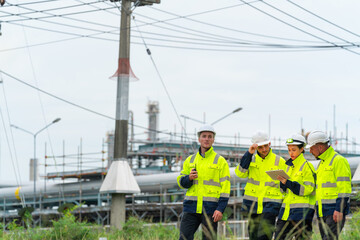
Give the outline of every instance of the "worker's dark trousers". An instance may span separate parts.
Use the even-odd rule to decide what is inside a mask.
[[[201,214],[184,212],[182,216],[182,217],[180,225],[180,240],[192,240],[194,239],[194,235],[200,224],[202,224],[202,238],[205,240],[214,240],[216,239],[217,229],[217,223],[213,222],[212,215]]]
[[[261,214],[251,214],[251,215],[248,222],[248,226],[249,236],[250,240],[271,240],[274,232],[275,230],[275,222],[277,215],[272,213],[263,213]]]
[[[339,235],[340,234],[343,227],[344,227],[345,221],[345,217],[344,215],[343,221],[336,223],[333,219],[333,215],[329,215],[321,218],[318,218],[319,226],[320,233],[323,240],[334,240],[338,239]]]
[[[312,218],[311,220],[307,220],[293,221],[292,220],[286,221],[279,219],[278,220],[276,225],[275,240],[284,240],[293,239],[294,236],[296,240],[304,240],[311,239],[312,233]]]

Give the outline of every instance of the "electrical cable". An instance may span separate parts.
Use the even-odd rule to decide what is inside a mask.
[[[29,17],[26,19],[18,19],[3,21],[4,22],[13,22],[24,21],[44,19],[59,17],[69,16],[73,15],[77,15],[81,14],[97,12],[107,10],[113,8],[108,7],[110,8],[97,9],[84,11],[67,13],[61,14],[55,14],[50,16],[46,16],[34,18]],[[0,16],[0,17],[4,17],[17,16],[24,17],[22,16],[26,14],[19,15],[21,14],[17,14],[7,13],[10,15],[6,16]],[[1,12],[3,12],[8,13],[2,10]]]
[[[159,78],[163,86],[169,100],[175,113],[178,120],[182,129],[183,129],[185,135],[185,139],[188,140],[189,143],[191,143],[191,140],[189,139],[187,135],[186,130],[183,125],[174,103],[165,84],[165,83],[153,58],[150,50],[146,44],[145,40],[143,39],[144,46],[146,50],[146,51],[150,58],[156,71]],[[193,146],[192,143],[191,146],[192,150],[195,154],[196,151]],[[135,23],[136,25],[136,20],[134,19],[133,19]],[[139,31],[141,30],[138,27]],[[140,34],[141,36],[141,31]]]
[[[114,26],[106,24],[102,24],[98,22],[94,22],[86,20],[80,19],[64,16],[60,16],[59,18],[65,19],[78,22],[90,24],[103,27],[115,28],[118,29]],[[20,7],[26,10],[29,10],[38,13],[42,14],[46,14],[55,17],[59,17],[55,14],[49,13],[45,11],[39,11],[31,8],[25,7]],[[62,23],[52,22],[52,21],[35,18],[27,17],[28,19],[35,20],[52,23],[53,24],[62,24],[65,26],[70,26]],[[69,25],[73,27],[75,26]],[[78,27],[81,28],[83,27]],[[92,30],[94,29],[89,29]],[[93,7],[95,7],[94,5]]]
[[[314,16],[315,16],[320,19],[334,26],[355,36],[360,37],[360,35],[353,32],[338,25],[318,15],[306,9],[298,4],[297,4],[290,0],[286,0],[295,6]]]
[[[142,38],[144,46],[146,50],[146,51],[150,58],[156,71],[159,78],[163,86],[172,107],[180,124],[181,127],[184,131],[185,135],[185,139],[186,139],[191,143],[190,139],[187,136],[186,130],[185,129],[182,123],[176,108],[174,103],[168,91],[164,81],[151,54],[151,52],[149,48],[148,48],[144,39],[145,38]],[[192,145],[190,145],[194,153],[195,152],[196,152]],[[140,29],[137,27],[140,33],[141,38],[142,36]],[[137,24],[135,18],[133,18],[134,21],[136,25],[137,26]],[[121,11],[121,10],[118,6],[119,11]],[[117,7],[116,1],[115,4]]]
[[[9,150],[9,153],[11,161],[15,175],[15,178],[18,188],[21,186],[21,180],[19,179],[20,175],[18,177],[16,169],[20,170],[18,169],[20,168],[15,166],[15,161],[13,155],[13,151],[12,151],[10,142],[8,134],[6,128],[5,123],[5,119],[2,112],[1,105],[0,108],[0,114],[4,131],[4,133]],[[25,207],[25,198],[23,194],[23,193],[20,192],[20,198],[22,206],[23,207]],[[4,83],[5,82],[1,83],[4,84]]]
[[[34,81],[37,88],[38,88],[38,84],[37,75],[36,75],[34,66],[31,53],[29,47],[26,47],[29,59],[32,72]],[[40,105],[42,116],[44,121],[44,125],[48,125],[48,122],[46,117],[45,110],[41,96],[39,91],[37,91],[37,93]],[[47,136],[52,154],[54,155],[54,150],[51,138],[49,129],[48,128],[44,129],[46,130]],[[22,26],[25,41],[25,45],[28,46],[28,41],[26,32],[24,26]],[[56,158],[53,158],[54,163],[56,164]],[[37,159],[34,159],[34,164],[36,160]],[[35,190],[35,184],[34,186],[34,192]],[[34,176],[34,180],[36,177],[37,176]],[[55,167],[56,169],[57,172],[57,167]],[[36,151],[36,149],[33,150]]]
[[[12,75],[1,70],[0,71],[0,72],[14,80],[29,87],[41,92],[49,96],[66,103],[73,106],[81,109],[94,114],[104,117],[108,119],[115,120],[115,118],[95,111],[85,107],[79,105],[64,99],[48,92],[34,86],[20,79],[13,76]],[[172,133],[167,132],[149,128],[141,126],[134,124],[129,123],[129,125],[131,125],[135,127],[147,130],[147,131],[151,131],[163,134],[172,135]]]
[[[338,46],[334,43],[327,41],[327,40],[317,36],[311,33],[297,27],[274,16],[256,7],[249,3],[244,1],[245,0],[238,0],[240,1],[244,3],[245,3],[251,7],[264,14],[272,18],[276,19],[276,20],[285,24],[306,34],[316,38],[333,45],[336,46]],[[343,47],[340,46],[339,47],[343,49],[349,51],[355,54],[360,55],[360,53],[355,52]]]
[[[100,30],[91,29],[77,26],[68,25],[68,24],[59,23],[48,21],[49,22],[55,24],[64,25],[69,27],[73,27],[79,29],[85,29],[95,31],[102,31]],[[291,46],[281,45],[261,43],[262,44],[264,44],[264,46],[273,47],[298,47],[296,46]],[[45,29],[44,28],[40,28],[42,30],[46,30],[59,33],[74,35],[74,34],[73,33],[69,33],[61,31]],[[177,42],[175,41],[171,41],[169,40],[152,38],[152,40],[166,41],[171,42]],[[180,41],[176,41],[178,42],[188,44],[200,44],[198,43],[188,42]],[[78,21],[85,22],[92,24],[96,24],[93,22],[80,20]],[[115,34],[115,33],[107,31],[108,32],[100,32],[100,34],[103,33],[108,33]],[[39,29],[38,27],[28,26],[26,27],[32,27],[38,29]],[[108,27],[113,27],[114,29],[114,26],[106,25]],[[223,50],[215,49],[215,51],[221,51]],[[325,47],[323,46],[314,46],[317,47]],[[38,20],[41,21],[47,21],[45,20]],[[98,25],[105,25],[103,24],[97,24]],[[75,34],[76,35],[79,37],[81,37],[77,34]],[[241,43],[244,44],[250,44],[248,43]],[[99,38],[103,40],[104,40],[104,38]],[[99,8],[95,6],[94,6],[92,7]],[[174,46],[168,46],[171,47],[176,47]],[[47,13],[48,14],[52,15],[53,14]],[[202,40],[198,39],[196,39],[200,41]],[[27,8],[30,10],[33,10],[31,9]],[[210,44],[208,45],[212,45],[214,44]],[[227,46],[225,47],[229,47],[231,46]],[[195,49],[197,48],[193,48],[191,49]],[[110,39],[105,39],[107,40],[109,40]],[[313,46],[308,46],[310,47],[312,47]],[[221,45],[224,46],[224,44]],[[307,46],[303,46],[306,47],[308,47]],[[136,37],[138,36],[133,36]],[[203,49],[206,50],[208,49]],[[232,51],[234,50],[229,50]]]
[[[290,39],[264,35],[262,34],[257,34],[238,30],[212,24],[210,24],[200,21],[187,18],[190,16],[194,16],[212,12],[226,9],[244,5],[246,4],[242,3],[240,4],[232,5],[232,6],[215,9],[187,15],[185,16],[181,16],[167,11],[161,10],[151,7],[150,8],[158,11],[166,13],[177,17],[169,19],[163,20],[157,20],[153,18],[149,19],[156,21],[152,23],[146,23],[143,25],[138,25],[138,27],[144,26],[147,25],[152,25],[156,23],[163,23],[174,20],[179,19],[184,19],[204,24],[217,27],[223,29],[231,30],[234,31],[248,34],[258,36],[272,38],[285,40],[292,41],[302,41],[300,40]],[[134,12],[134,15],[140,16],[149,18],[145,16],[140,14],[135,14]],[[182,28],[187,29],[185,28],[177,25],[171,24],[179,28]],[[257,2],[262,0],[256,0],[252,2]],[[312,41],[305,41],[305,40],[302,42],[314,42]],[[106,4],[110,4],[111,3],[105,2]],[[196,30],[191,30],[197,32],[199,32]],[[178,29],[174,31],[178,32]],[[222,37],[223,39],[223,36],[219,36]],[[190,33],[185,33],[188,34]],[[237,40],[239,39],[234,39]]]
[[[104,10],[107,12],[114,15],[119,16],[119,14],[111,12],[110,10]],[[109,1],[103,1],[103,3],[105,3],[111,6],[113,6],[109,3],[107,2]],[[74,0],[81,3],[83,3],[85,2],[78,0]],[[90,5],[94,8],[99,8],[93,5]]]
[[[359,47],[359,45],[355,45],[355,44],[344,39],[328,32],[317,27],[302,20],[280,9],[268,3],[263,0],[262,3],[290,17],[300,22],[317,30],[323,33],[328,34],[328,35],[343,41],[349,44],[353,45],[357,47]],[[335,45],[334,43],[327,41],[327,42]],[[358,54],[360,55],[359,53],[356,54]],[[356,53],[355,51],[354,53]]]
[[[273,39],[291,41],[301,42],[318,43],[314,41],[303,40],[287,38],[278,37],[269,35],[267,35],[256,33],[249,32],[231,28],[226,27],[201,21],[190,18],[189,17],[191,16],[198,15],[200,14],[191,14],[183,16],[178,15],[174,13],[172,13],[168,11],[162,10],[152,7],[150,7],[151,9],[165,13],[171,15],[179,17],[174,19],[178,19],[179,18],[194,22],[210,26],[224,30],[228,30],[230,31],[242,33],[259,37],[269,38]],[[241,6],[246,5],[243,3],[235,6]],[[250,3],[261,1],[263,0],[257,0]]]
[[[1,7],[3,8],[7,7],[11,7],[16,6],[16,7],[26,5],[38,4],[45,3],[53,2],[58,1],[64,1],[62,0],[45,0],[34,2],[27,2],[19,4],[12,4],[8,2],[10,1],[6,0],[6,2],[7,4]]]
[[[231,42],[236,45],[213,44],[201,42],[200,43],[196,42],[182,41],[169,40],[156,38],[144,37],[150,40],[165,41],[169,42],[189,44],[202,45],[215,46],[230,47],[264,47],[287,48],[331,48],[328,46],[295,46],[279,44],[274,44],[262,43],[258,44],[241,42]],[[40,30],[48,31],[58,33],[77,36],[76,38],[72,38],[54,41],[48,42],[50,43],[54,43],[58,42],[71,40],[84,37],[92,37],[96,35],[106,34],[107,33],[114,34],[119,30],[109,31],[104,31],[93,29],[69,25],[61,23],[51,22],[51,23],[75,28],[80,29],[84,29],[98,32],[96,34],[84,35],[56,30],[31,26],[23,24],[19,24],[11,22],[9,23],[12,24],[19,25],[25,27],[34,28]],[[188,38],[196,41],[200,41],[217,42],[221,43],[224,41],[216,41]],[[13,48],[2,50],[0,52],[24,48],[25,47],[16,47],[18,48]],[[108,39],[104,38],[94,37],[96,39],[112,41],[118,41],[116,40]],[[39,43],[31,46],[38,46],[45,45],[49,43]],[[178,38],[180,36],[173,36],[161,34],[163,36]],[[142,38],[139,36],[131,36],[134,38]],[[132,42],[136,44],[140,44],[141,43]],[[242,46],[240,44],[246,45]],[[331,46],[332,48],[336,46]],[[233,51],[233,49],[230,50]],[[153,34],[155,33],[150,33]],[[343,47],[345,46],[340,46]],[[197,48],[192,48],[195,49]],[[209,49],[204,49],[207,50]]]

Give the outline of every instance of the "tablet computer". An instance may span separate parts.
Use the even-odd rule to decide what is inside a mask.
[[[287,173],[283,170],[282,169],[280,170],[274,170],[266,171],[267,174],[274,180],[278,180],[277,177],[279,175],[285,178],[286,179],[290,179],[290,178]]]

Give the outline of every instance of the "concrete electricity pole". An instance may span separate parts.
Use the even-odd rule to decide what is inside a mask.
[[[117,88],[116,111],[116,118],[114,142],[114,160],[112,163],[104,181],[100,189],[100,193],[111,193],[112,197],[111,204],[111,216],[110,220],[111,226],[121,230],[126,218],[125,194],[130,193],[139,193],[140,189],[129,166],[127,159],[128,133],[128,117],[129,113],[128,109],[129,91],[129,79],[131,70],[129,62],[130,54],[130,33],[131,11],[131,2],[135,2],[136,6],[150,5],[161,1],[157,0],[148,0],[144,1],[138,0],[122,0],[121,5],[120,43],[119,50],[119,62],[117,74]],[[113,2],[120,0],[111,0]]]

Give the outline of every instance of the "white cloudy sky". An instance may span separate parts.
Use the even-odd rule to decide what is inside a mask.
[[[244,107],[242,111],[227,118],[215,125],[218,135],[249,137],[257,129],[269,130],[269,115],[271,115],[271,137],[285,138],[300,130],[301,117],[305,130],[318,129],[324,130],[327,120],[329,132],[333,130],[333,106],[336,105],[336,123],[338,136],[346,131],[346,122],[349,126],[349,137],[359,140],[360,126],[358,107],[359,103],[360,51],[357,46],[360,41],[360,27],[358,19],[359,1],[306,0],[293,2],[330,22],[324,21],[287,1],[252,1],[251,6],[235,0],[189,1],[162,0],[161,4],[150,7],[139,7],[133,10],[131,55],[130,59],[133,71],[140,80],[130,84],[130,98],[129,109],[134,112],[135,124],[147,127],[146,107],[148,100],[160,102],[160,130],[180,131],[180,124],[140,37],[141,32],[152,53],[153,58],[175,106],[177,112],[201,120],[205,112],[207,121],[212,122],[239,107]],[[22,1],[11,0],[7,2],[20,7],[6,5],[0,8],[1,31],[0,42],[0,70],[21,80],[69,101],[109,116],[115,116],[116,82],[108,79],[117,69],[118,47],[119,11],[110,1],[80,0],[59,0],[23,5],[36,0]],[[15,180],[13,164],[16,154],[22,180],[28,180],[29,160],[33,155],[33,141],[31,135],[12,128],[15,150],[12,146],[12,159],[5,132],[11,142],[10,123],[35,133],[58,116],[60,121],[38,136],[37,155],[44,164],[45,146],[47,141],[47,154],[51,156],[50,141],[55,155],[62,155],[64,140],[67,154],[78,152],[81,138],[83,152],[100,152],[107,131],[114,130],[114,121],[82,110],[38,92],[2,73],[3,82],[0,93],[0,104],[2,116],[0,127],[0,180]],[[187,131],[193,133],[198,124],[187,120]],[[136,127],[137,138],[145,139],[144,130]],[[221,137],[219,141],[230,142],[235,140]],[[95,11],[74,15],[68,14],[90,10]],[[47,9],[47,13],[28,13]],[[264,46],[255,47],[246,43],[259,44]],[[62,158],[56,158],[57,164],[62,163]],[[271,43],[283,47],[268,47]],[[66,14],[66,18],[53,16]],[[249,143],[244,138],[241,143]]]

